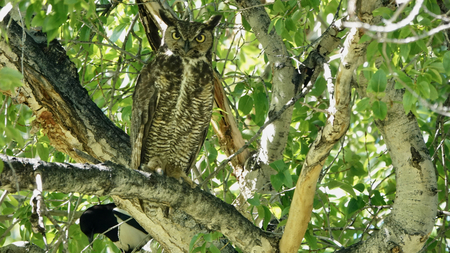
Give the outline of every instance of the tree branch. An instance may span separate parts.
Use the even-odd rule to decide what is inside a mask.
[[[55,39],[47,47],[47,40],[45,34],[26,30],[26,38],[25,43],[22,47],[22,27],[8,15],[0,24],[1,29],[7,32],[9,39],[8,45],[2,37],[0,41],[0,51],[4,57],[0,60],[2,64],[21,70],[22,50],[24,51],[23,70],[25,81],[15,98],[18,102],[26,105],[33,111],[36,116],[35,122],[42,127],[43,131],[48,137],[52,146],[69,155],[79,162],[88,162],[74,152],[74,148],[85,152],[99,160],[110,160],[125,165],[130,161],[131,148],[128,135],[110,121],[90,98],[87,92],[80,84],[79,78],[76,67],[67,56],[63,47]]]
[[[198,187],[193,189],[186,183],[181,184],[174,178],[129,169],[117,164],[109,162],[95,165],[58,163],[49,163],[34,159],[10,157],[0,154],[0,158],[5,164],[4,170],[0,177],[0,188],[15,193],[15,185],[17,181],[21,190],[26,189],[30,190],[34,189],[36,174],[41,174],[43,181],[43,189],[47,191],[55,191],[67,193],[76,192],[100,196],[105,195],[117,196],[126,199],[138,198],[143,200],[170,207],[178,211],[182,211],[189,215],[192,219],[202,224],[211,230],[219,231],[236,245],[244,252],[277,252],[278,238],[274,235],[263,231],[254,225],[233,207],[210,194],[203,191]]]

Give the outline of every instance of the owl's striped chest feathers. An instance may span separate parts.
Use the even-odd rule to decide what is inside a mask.
[[[165,67],[160,68],[154,76],[155,86],[159,90],[158,105],[154,114],[148,135],[145,156],[142,162],[146,164],[156,157],[162,164],[163,169],[187,171],[195,158],[198,150],[191,147],[198,147],[204,139],[211,116],[213,101],[213,76],[211,67],[206,58],[202,57],[194,59],[186,58],[172,55],[159,62]],[[168,64],[163,64],[165,60]]]

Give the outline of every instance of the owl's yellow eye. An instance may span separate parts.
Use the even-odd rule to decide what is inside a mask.
[[[172,35],[173,39],[177,40],[180,39],[180,35],[176,32],[173,32]]]
[[[200,43],[204,42],[206,38],[205,35],[202,34],[196,37],[196,41]]]

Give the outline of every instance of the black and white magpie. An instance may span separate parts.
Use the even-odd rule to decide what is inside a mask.
[[[95,205],[87,209],[80,217],[80,229],[89,239],[90,244],[92,242],[96,233],[104,233],[123,253],[130,253],[135,249],[139,249],[146,244],[150,237],[146,231],[125,211],[116,207],[114,203],[103,205]],[[109,230],[111,227],[115,227],[113,229]],[[121,223],[122,225],[116,226]],[[109,231],[105,233],[108,229]]]

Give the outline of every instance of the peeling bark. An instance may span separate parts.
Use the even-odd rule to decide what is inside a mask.
[[[0,64],[13,67],[21,72],[21,64],[23,59],[25,81],[24,86],[20,87],[15,98],[17,102],[25,104],[32,110],[36,117],[34,124],[40,126],[45,134],[49,137],[51,145],[80,162],[88,162],[75,152],[74,148],[87,153],[99,160],[110,160],[125,165],[129,163],[131,151],[129,140],[129,136],[111,122],[104,114],[91,100],[86,90],[81,87],[76,67],[66,55],[63,47],[55,39],[48,47],[45,35],[39,32],[33,32],[27,31],[26,40],[22,48],[22,28],[7,15],[0,25],[2,29],[8,33],[9,44],[2,38],[0,42]],[[21,59],[23,49],[25,58]]]

